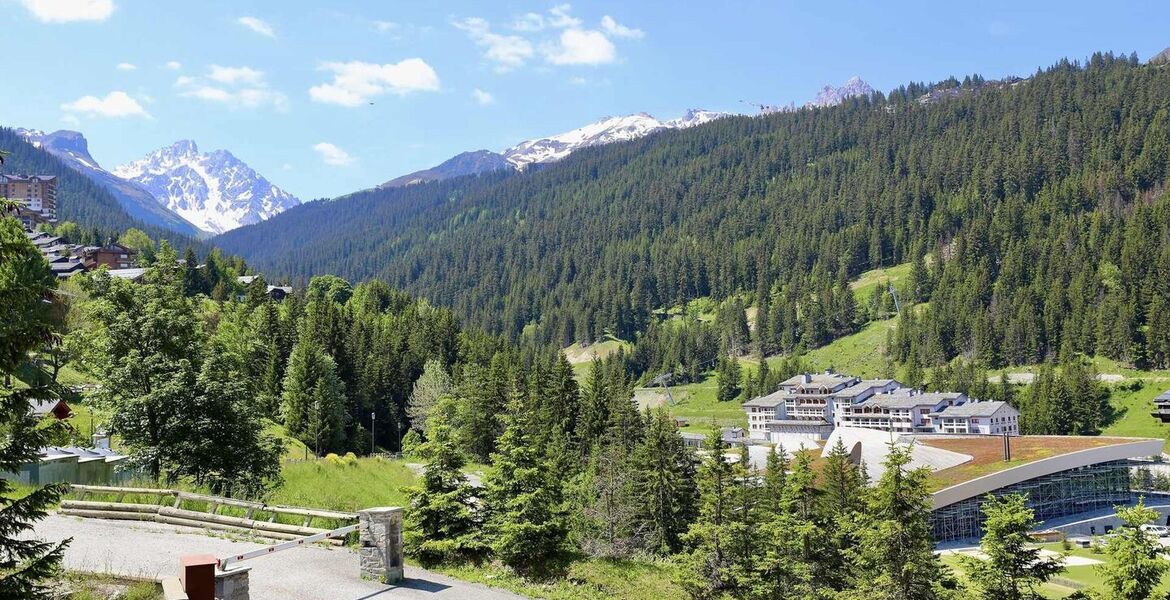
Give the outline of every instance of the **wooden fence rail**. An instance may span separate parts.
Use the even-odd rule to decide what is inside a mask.
[[[349,524],[357,520],[357,515],[352,513],[275,505],[168,489],[137,488],[83,485],[72,485],[71,490],[78,498],[61,501],[60,514],[83,517],[122,520],[150,521],[220,530],[250,532],[263,537],[285,540],[324,533],[330,530],[312,526],[313,519],[322,519]],[[156,498],[156,503],[122,502],[127,496]],[[280,515],[295,517],[299,525],[276,521]],[[114,501],[87,500],[91,495],[114,496]],[[219,513],[225,507],[244,512],[242,516]],[[190,509],[191,503],[200,506],[200,510]]]

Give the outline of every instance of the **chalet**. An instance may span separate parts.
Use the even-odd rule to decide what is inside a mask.
[[[118,269],[127,269],[135,267],[136,263],[137,251],[117,243],[112,243],[99,247],[85,247],[82,252],[82,259],[87,269],[95,269],[103,265],[111,270]]]
[[[64,400],[57,399],[35,400],[37,399],[29,400],[29,414],[35,418],[40,419],[48,415],[52,415],[59,420],[64,420],[72,415],[72,410]]]
[[[59,278],[66,278],[76,273],[85,271],[86,269],[84,264],[71,257],[64,256],[50,262],[49,265],[53,273]]]
[[[292,286],[278,286],[268,285],[266,288],[266,294],[274,301],[282,301],[294,292]],[[257,275],[243,275],[236,278],[237,283],[244,287],[248,287],[260,277]],[[240,299],[243,299],[242,294]]]

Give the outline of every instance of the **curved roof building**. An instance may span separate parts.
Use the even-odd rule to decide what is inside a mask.
[[[888,452],[890,443],[911,445],[913,466],[930,468],[933,492],[932,529],[936,543],[979,538],[982,534],[983,515],[981,509],[988,495],[1024,494],[1038,521],[1092,512],[1131,502],[1130,469],[1134,461],[1162,454],[1164,440],[1143,438],[1059,436],[910,435],[894,436],[890,433],[839,427],[824,446],[827,453],[840,438],[855,459],[864,462],[874,480],[881,475],[880,465]]]

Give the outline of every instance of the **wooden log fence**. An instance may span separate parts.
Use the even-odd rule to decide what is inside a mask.
[[[329,528],[313,527],[313,519],[319,519],[348,524],[357,521],[357,514],[344,512],[275,505],[169,489],[136,488],[108,486],[72,485],[70,490],[78,497],[61,501],[60,514],[82,517],[121,520],[149,521],[227,531],[248,532],[263,537],[281,540],[289,540],[330,532]],[[279,516],[294,517],[300,525],[277,521]],[[155,503],[123,502],[129,496],[136,500],[154,498]],[[115,497],[113,501],[87,500],[94,495]],[[243,516],[220,513],[226,507]],[[192,504],[205,508],[201,511],[190,508]]]

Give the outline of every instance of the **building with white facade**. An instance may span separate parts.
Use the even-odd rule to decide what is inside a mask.
[[[1013,407],[1002,401],[974,401],[948,407],[938,413],[931,415],[932,420],[937,424],[937,431],[943,433],[1001,435],[1019,435],[1019,412]]]
[[[859,378],[838,374],[831,371],[815,374],[805,373],[794,376],[781,383],[778,390],[774,393],[745,402],[743,406],[748,418],[750,438],[768,441],[771,432],[786,434],[792,433],[813,436],[817,439],[825,439],[832,430],[834,407],[833,395],[860,382]]]
[[[797,375],[783,382],[776,392],[745,402],[743,406],[749,422],[748,432],[752,439],[773,441],[793,434],[823,441],[838,427],[864,428],[902,434],[960,433],[1018,435],[1018,410],[1003,402],[979,402],[957,392],[925,392],[907,387],[892,379],[862,380],[856,377],[826,371],[822,373]]]

